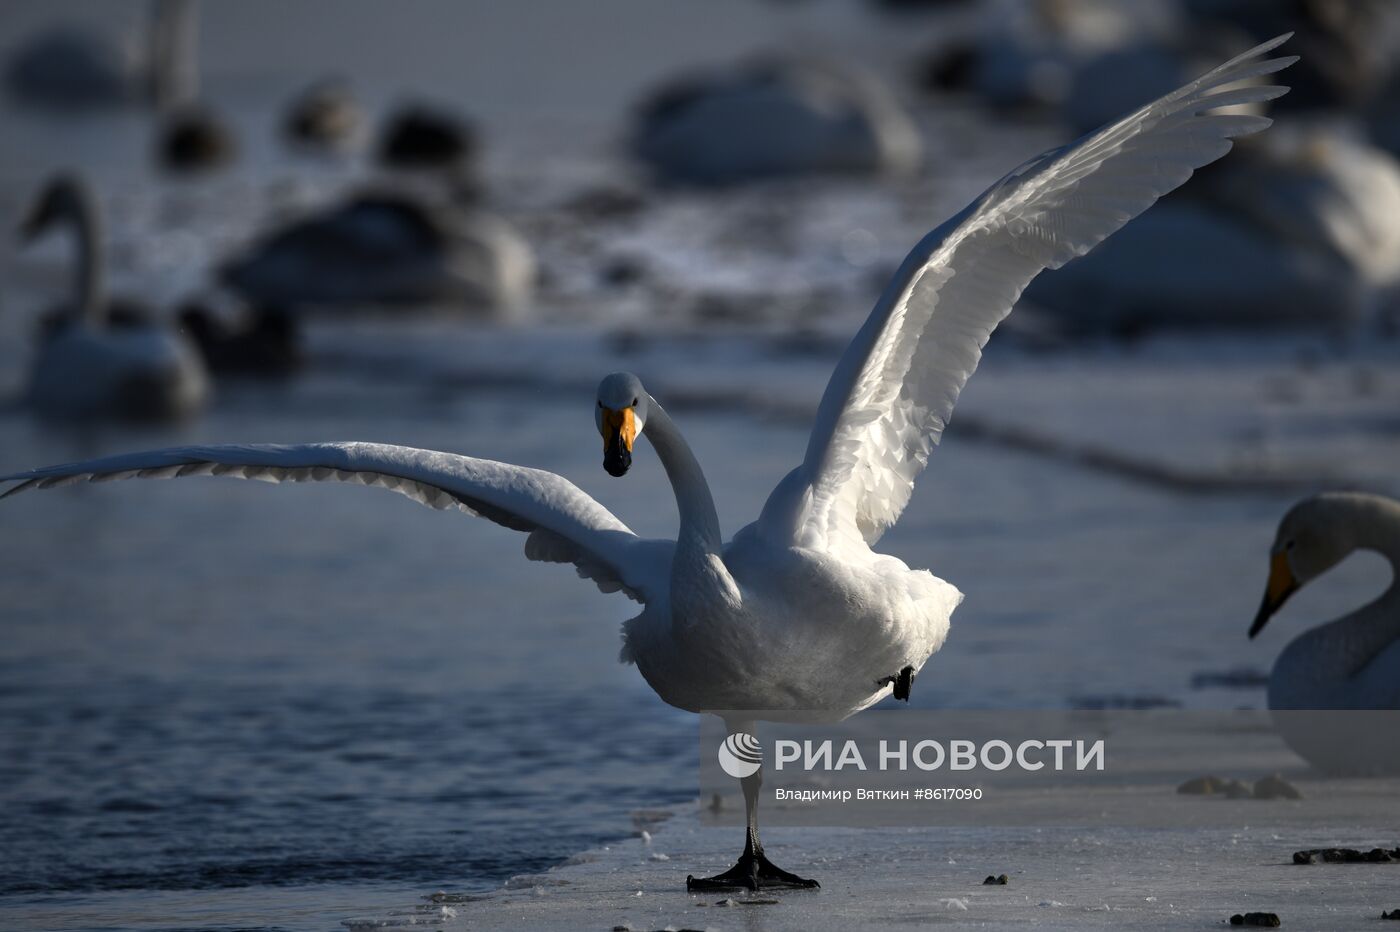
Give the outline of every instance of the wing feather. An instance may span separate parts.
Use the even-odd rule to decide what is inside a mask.
[[[668,576],[673,542],[640,539],[607,509],[564,478],[549,472],[454,454],[372,443],[326,443],[297,445],[221,445],[185,447],[122,455],[0,476],[0,482],[15,481],[0,499],[31,489],[48,489],[84,482],[107,482],[134,478],[165,479],[193,476],[223,476],[270,482],[332,481],[384,488],[438,510],[454,507],[511,529],[528,533],[525,549],[528,559],[573,564],[581,576],[592,580],[605,592],[621,591],[640,602],[658,596]]]
[[[803,464],[776,489],[764,511],[763,530],[802,546],[831,549],[873,543],[897,520],[991,334],[1035,275],[1081,256],[1190,177],[1194,170],[1228,153],[1234,138],[1263,130],[1271,121],[1258,115],[1216,112],[1221,108],[1262,102],[1281,96],[1288,89],[1278,85],[1235,85],[1287,68],[1297,57],[1262,58],[1288,38],[1287,34],[1248,51],[1180,89],[1073,143],[1028,160],[994,185],[965,210],[931,233],[910,253],[837,366],[824,394]]]

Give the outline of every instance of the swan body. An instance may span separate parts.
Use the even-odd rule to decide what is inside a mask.
[[[196,299],[182,305],[177,317],[180,329],[198,348],[206,366],[213,373],[259,377],[286,377],[298,371],[305,362],[299,323],[292,314],[275,308],[241,308],[235,315],[225,315]]]
[[[844,718],[888,696],[892,687],[880,680],[908,665],[917,668],[944,643],[952,613],[964,596],[953,586],[925,570],[912,570],[897,558],[871,553],[853,555],[856,560],[798,547],[773,547],[752,525],[741,530],[721,554],[738,598],[714,598],[702,603],[708,624],[691,628],[674,626],[673,606],[661,602],[624,624],[623,661],[633,662],[659,696],[673,706],[695,712],[730,709],[763,710],[772,719]]]
[[[208,388],[207,375],[195,349],[177,333],[159,325],[142,312],[109,302],[103,290],[100,220],[95,201],[84,184],[74,176],[60,176],[50,182],[23,228],[24,236],[34,238],[57,223],[71,224],[78,242],[74,297],[68,306],[60,309],[44,330],[29,378],[28,396],[35,409],[47,416],[81,419],[105,417],[145,420],[171,419],[191,414],[203,404]]]
[[[1400,276],[1400,164],[1386,152],[1322,127],[1304,126],[1246,141],[1236,156],[1212,168],[1186,196],[1161,205],[1091,256],[1060,274],[1039,279],[1027,297],[1072,328],[1131,331],[1149,328],[1249,328],[1281,325],[1343,329],[1371,318],[1394,299]],[[1171,254],[1174,262],[1162,263],[1163,254]]]
[[[1400,585],[1395,581],[1381,596],[1366,605],[1331,622],[1313,628],[1293,640],[1279,656],[1269,682],[1269,706],[1274,709],[1400,709]],[[1292,593],[1360,548],[1377,551],[1388,560],[1393,570],[1400,569],[1400,502],[1382,496],[1362,493],[1326,493],[1301,501],[1282,519],[1272,551],[1269,591],[1249,635],[1256,636]]]
[[[93,109],[138,102],[163,104],[193,96],[197,76],[193,65],[197,31],[197,11],[191,0],[154,0],[141,54],[83,29],[59,27],[41,34],[18,51],[7,66],[6,81],[10,95],[22,104],[65,111]]]
[[[1064,108],[1071,123],[1096,112],[1109,119],[1140,101],[1180,85],[1183,63],[1160,48],[1175,41],[1182,33],[1182,16],[1176,4],[1149,0],[998,0],[984,5],[976,33],[943,46],[930,57],[931,70],[945,90],[968,90],[997,108]],[[1114,83],[1109,87],[1089,87],[1079,75],[1090,65],[1112,69]],[[1102,112],[1116,103],[1120,108]],[[1077,129],[1090,129],[1098,122]]]
[[[289,143],[308,151],[336,152],[351,149],[358,140],[364,119],[360,106],[347,86],[338,80],[326,80],[314,84],[301,94],[288,108],[283,124],[283,136]]]
[[[1326,493],[1301,501],[1282,518],[1271,552],[1270,575],[1261,607],[1249,633],[1253,639],[1294,592],[1359,549],[1376,550],[1389,561],[1396,577],[1381,596],[1355,611],[1305,632],[1288,644],[1276,661],[1268,684],[1268,702],[1280,734],[1295,751],[1320,769],[1336,772],[1400,772],[1400,750],[1394,746],[1393,733],[1375,734],[1375,725],[1363,717],[1326,714],[1338,710],[1400,710],[1400,502],[1378,495],[1359,493]]]
[[[1190,84],[1077,142],[1028,160],[914,247],[842,357],[824,393],[803,460],[775,487],[759,517],[725,544],[711,492],[700,464],[665,410],[632,374],[610,374],[599,384],[594,412],[608,474],[623,477],[632,466],[635,440],[645,435],[670,480],[680,520],[675,540],[645,540],[567,480],[551,473],[448,453],[366,443],[189,447],[119,456],[1,476],[16,483],[3,494],[88,480],[223,475],[276,482],[334,480],[388,488],[435,507],[455,507],[526,534],[525,553],[529,559],[570,564],[605,591],[622,592],[645,605],[641,615],[625,623],[622,660],[634,663],[663,699],[683,709],[719,712],[737,730],[756,718],[841,719],[890,694],[906,699],[913,678],[944,641],[961,594],[952,585],[873,549],[884,532],[898,520],[988,339],[1032,277],[1081,255],[1230,148],[1232,138],[1264,129],[1267,118],[1214,112],[1220,107],[1272,99],[1285,87],[1232,85],[1286,67],[1292,59],[1265,57],[1285,36],[1243,54]],[[773,884],[815,886],[767,862],[756,830],[757,774],[742,781],[749,817],[744,854],[733,870],[713,878],[687,880],[692,889]]]
[[[404,192],[368,192],[273,231],[243,255],[226,264],[220,273],[227,284],[255,305],[340,307],[450,303],[481,312],[507,314],[526,304],[533,289],[536,261],[527,243],[503,220],[481,212],[458,213],[434,207]]]
[[[219,169],[230,163],[237,155],[237,146],[231,130],[207,108],[187,105],[173,110],[162,118],[155,140],[155,155],[158,166],[171,174],[187,175]]]
[[[478,133],[470,123],[432,105],[411,104],[400,107],[387,118],[378,143],[377,158],[383,167],[396,170],[438,172],[464,180],[469,178],[480,148]]]
[[[921,144],[913,123],[887,89],[867,75],[843,71],[818,61],[754,61],[731,74],[697,75],[664,87],[641,107],[633,145],[636,153],[664,181],[703,185],[728,185],[766,177],[838,172],[867,173],[912,170],[921,158]]]

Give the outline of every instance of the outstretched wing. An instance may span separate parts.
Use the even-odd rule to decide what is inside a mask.
[[[0,482],[17,481],[0,499],[33,488],[45,489],[79,482],[137,478],[171,478],[198,475],[226,476],[271,482],[336,481],[386,488],[438,509],[453,507],[528,534],[524,551],[529,559],[574,564],[581,576],[591,579],[605,592],[622,591],[639,602],[657,596],[668,578],[673,542],[639,538],[611,512],[567,480],[554,473],[459,455],[384,444],[351,442],[292,445],[220,445],[184,447],[122,455],[0,476]]]
[[[1287,34],[1256,47],[1184,87],[1075,142],[1032,159],[995,184],[964,211],[924,238],[906,259],[837,366],[823,397],[803,464],[779,486],[765,511],[766,527],[802,546],[830,549],[877,540],[898,518],[991,334],[1035,275],[1082,255],[1188,179],[1194,170],[1228,153],[1232,138],[1264,130],[1272,122],[1262,116],[1218,113],[1221,108],[1270,100],[1287,92],[1284,86],[1229,86],[1286,68],[1297,57],[1263,58],[1287,39]]]

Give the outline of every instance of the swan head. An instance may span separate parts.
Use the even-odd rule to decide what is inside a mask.
[[[1308,498],[1294,506],[1281,520],[1271,552],[1269,576],[1260,609],[1249,631],[1249,638],[1255,637],[1295,591],[1333,567],[1356,548],[1350,517],[1353,511],[1346,507],[1351,496],[1341,493],[1329,493]]]
[[[648,412],[650,398],[639,379],[631,373],[620,372],[607,375],[598,386],[595,420],[604,443],[604,469],[615,478],[625,475],[631,464],[632,450],[636,439],[643,431]]]
[[[37,238],[59,221],[85,211],[90,197],[83,182],[75,175],[61,174],[50,178],[19,228],[19,234],[22,242],[29,242]]]

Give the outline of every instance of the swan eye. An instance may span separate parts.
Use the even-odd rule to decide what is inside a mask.
[[[634,407],[638,404],[638,398],[634,396],[633,402],[632,400],[631,406]]]
[[[1287,550],[1293,550],[1295,546],[1296,540],[1290,540],[1286,542],[1284,549]]]
[[[598,408],[602,409],[604,406],[600,399],[597,403]]]

